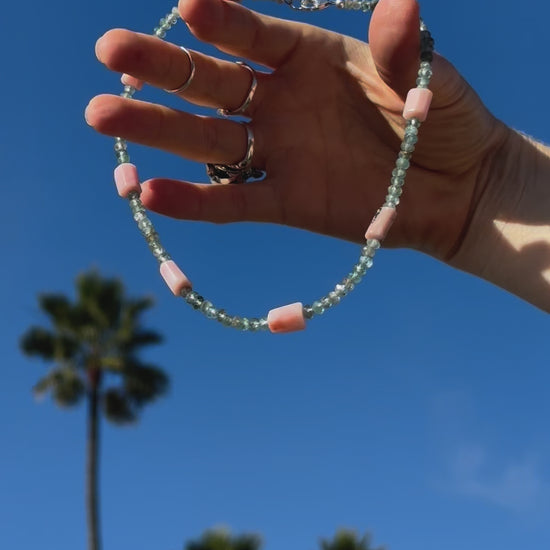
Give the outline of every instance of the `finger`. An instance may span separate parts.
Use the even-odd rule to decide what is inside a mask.
[[[272,185],[265,181],[242,184],[217,185],[205,184],[196,184],[166,179],[153,179],[143,183],[141,198],[146,207],[151,210],[174,218],[183,219],[208,221],[218,223],[245,221],[276,222],[280,211],[276,194]]]
[[[248,136],[244,125],[234,121],[193,115],[163,106],[109,95],[101,95],[92,99],[86,110],[85,116],[88,124],[101,133],[112,136],[119,136],[131,141],[173,153],[198,162],[233,164],[237,163],[243,159],[247,150]],[[260,136],[255,135],[254,155],[252,162],[254,167],[261,169],[264,163]]]
[[[96,43],[96,54],[99,60],[111,70],[127,74],[161,89],[170,90],[177,89],[190,78],[192,67],[188,55],[176,45],[160,40],[156,37],[120,29],[107,31]],[[195,65],[195,72],[186,90],[182,95],[187,100],[195,104],[208,107],[234,109],[238,108],[247,96],[251,86],[251,74],[247,69],[232,62],[214,58],[192,50],[190,54]],[[256,73],[257,80],[263,83],[256,88],[253,101],[249,106],[245,114],[252,117],[255,108],[261,101],[262,92],[265,88],[263,78],[267,75]]]
[[[380,0],[372,16],[369,31],[369,43],[375,65],[380,76],[389,86],[401,96],[405,96],[410,88],[414,86],[419,65],[420,34],[419,29],[419,9],[416,0]]]
[[[192,32],[198,39],[212,44],[225,52],[254,61],[271,68],[277,68],[284,62],[299,44],[303,33],[303,26],[296,23],[282,20],[254,12],[234,2],[228,2],[224,0],[180,0],[179,5],[180,14]]]

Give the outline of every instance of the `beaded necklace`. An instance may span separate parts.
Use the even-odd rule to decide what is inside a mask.
[[[409,91],[404,105],[403,116],[406,122],[404,135],[391,177],[385,201],[376,213],[365,233],[366,242],[361,248],[360,257],[349,273],[327,294],[307,305],[298,302],[273,309],[264,317],[253,318],[231,315],[224,310],[216,307],[193,289],[192,285],[162,245],[158,235],[140,199],[140,185],[136,167],[130,163],[126,140],[116,137],[114,147],[118,165],[115,171],[115,180],[120,195],[128,200],[137,227],[144,237],[153,255],[159,263],[161,275],[174,295],[180,296],[194,309],[225,326],[244,331],[290,332],[304,329],[307,321],[322,314],[336,305],[355,288],[372,266],[375,254],[396,217],[396,208],[399,203],[411,157],[418,139],[418,131],[422,122],[426,119],[432,96],[428,87],[432,73],[433,46],[434,42],[425,24],[420,20],[420,65],[415,87]],[[318,11],[333,6],[341,9],[372,12],[379,0],[275,0],[296,10],[305,11]],[[161,19],[153,34],[159,38],[164,39],[166,34],[181,18],[175,6],[168,15]],[[124,89],[120,96],[131,99],[137,90],[132,79],[123,78]]]

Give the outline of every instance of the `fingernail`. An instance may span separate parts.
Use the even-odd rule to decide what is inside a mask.
[[[91,101],[86,107],[85,109],[84,116],[85,119],[87,124],[91,126],[91,124],[88,117],[89,109]]]
[[[97,59],[101,62],[103,62],[103,57],[102,52],[104,45],[104,36],[106,35],[102,35],[96,42],[95,47],[95,52]]]

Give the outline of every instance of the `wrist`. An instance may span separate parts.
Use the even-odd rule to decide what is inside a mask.
[[[473,201],[470,215],[461,239],[452,256],[448,261],[451,265],[480,277],[508,291],[550,313],[550,148],[508,128],[506,139],[488,157],[486,170],[489,175]]]

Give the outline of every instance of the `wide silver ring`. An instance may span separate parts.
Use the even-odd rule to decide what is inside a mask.
[[[233,164],[219,164],[209,163],[206,165],[207,169],[207,174],[211,183],[228,184],[236,184],[243,183],[252,178],[255,179],[262,177],[265,173],[263,171],[252,167],[252,160],[254,152],[254,137],[252,129],[249,124],[243,123],[247,133],[247,147],[245,155],[243,159],[237,163]]]
[[[186,48],[180,45],[180,49],[184,51],[187,56],[189,60],[190,66],[190,73],[187,79],[182,85],[177,88],[171,90],[165,89],[165,91],[176,95],[181,93],[185,91],[190,85],[195,75],[196,68],[195,63],[192,57],[190,51]]]
[[[252,79],[249,89],[248,93],[243,102],[238,108],[233,110],[222,108],[218,109],[217,112],[220,116],[228,117],[229,116],[235,116],[243,114],[246,110],[252,101],[258,84],[256,76],[254,69],[245,63],[241,61],[237,61],[236,64],[240,65],[249,71],[251,75]]]

